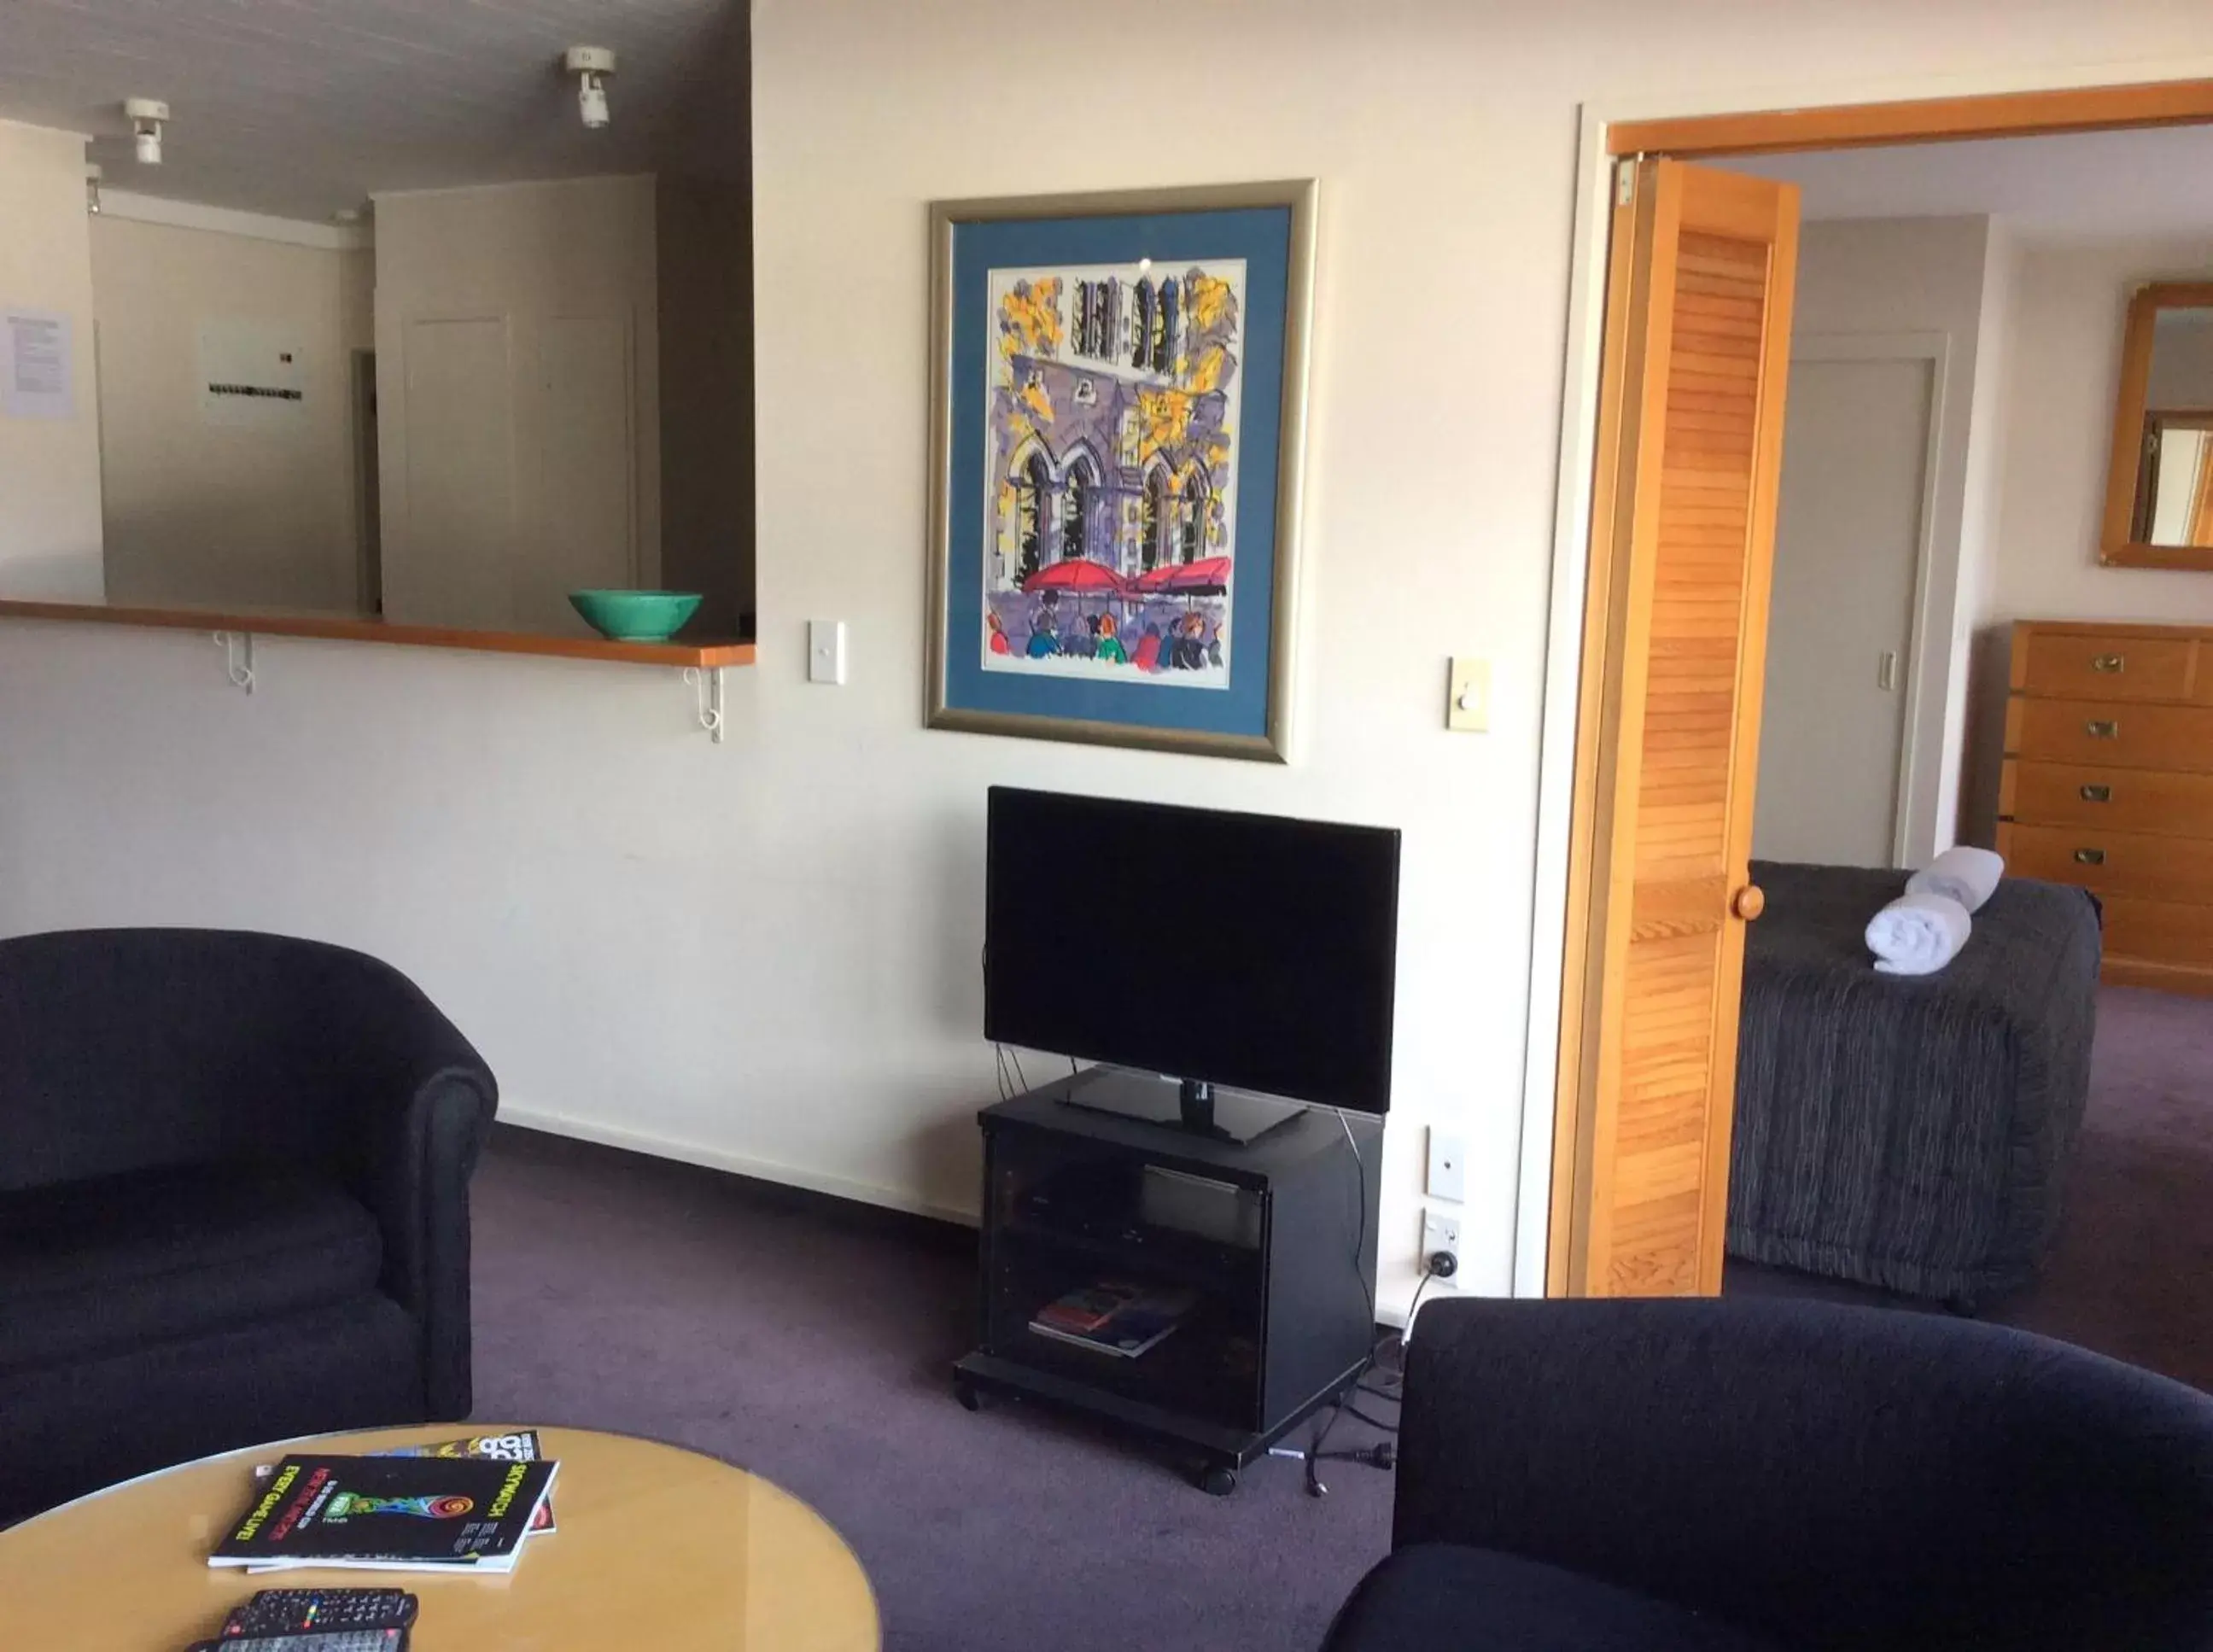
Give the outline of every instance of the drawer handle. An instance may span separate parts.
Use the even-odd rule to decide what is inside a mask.
[[[2079,796],[2083,802],[2094,803],[2106,803],[2111,802],[2112,789],[2110,784],[2082,784],[2079,789]]]
[[[2091,662],[2094,672],[2109,674],[2118,674],[2125,670],[2125,656],[2119,654],[2106,654],[2095,656]]]
[[[2084,724],[2086,734],[2089,738],[2106,740],[2117,739],[2119,731],[2117,720],[2089,720]]]
[[[2087,866],[2102,866],[2106,860],[2106,852],[2102,849],[2090,848],[2078,848],[2073,853],[2073,859],[2076,863]]]

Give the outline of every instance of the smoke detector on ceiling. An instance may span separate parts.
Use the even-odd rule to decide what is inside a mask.
[[[596,130],[608,125],[611,117],[604,85],[605,77],[615,72],[617,63],[616,52],[608,48],[581,46],[570,48],[564,55],[565,70],[578,76],[580,114],[585,127]]]
[[[170,118],[170,108],[164,101],[132,97],[124,101],[124,113],[132,124],[136,159],[143,165],[160,165],[162,160],[162,126]]]

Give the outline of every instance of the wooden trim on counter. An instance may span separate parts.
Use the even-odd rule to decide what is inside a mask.
[[[2213,121],[2213,80],[2198,79],[1615,122],[1606,131],[1607,150],[1617,157],[1648,153],[1681,158],[2045,135],[2087,131],[2195,124]]]
[[[600,638],[472,630],[458,627],[397,624],[370,618],[230,610],[173,609],[0,599],[0,619],[20,619],[311,638],[678,667],[716,668],[753,665],[756,649],[752,640],[713,639],[655,643],[614,642]]]

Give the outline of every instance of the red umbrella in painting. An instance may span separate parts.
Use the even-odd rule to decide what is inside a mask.
[[[1190,596],[1225,594],[1232,565],[1230,558],[1217,556],[1188,563],[1165,564],[1140,576],[1135,582],[1135,590],[1143,594],[1177,594]]]
[[[1069,592],[1082,595],[1126,596],[1130,586],[1119,574],[1100,563],[1083,558],[1070,558],[1052,564],[1023,580],[1021,589],[1033,594],[1052,591]]]
[[[1022,581],[1021,588],[1027,594],[1050,594],[1050,600],[1057,602],[1058,594],[1068,593],[1076,599],[1076,613],[1081,617],[1083,600],[1094,597],[1113,601],[1129,601],[1134,594],[1131,583],[1109,567],[1088,559],[1073,557],[1051,564]],[[1111,638],[1114,634],[1111,618],[1106,620],[1092,619],[1089,623],[1093,628],[1092,646],[1096,647],[1100,632]],[[1090,658],[1090,649],[1082,646],[1082,631],[1079,631],[1077,653]],[[1119,643],[1115,643],[1111,658],[1122,658]]]

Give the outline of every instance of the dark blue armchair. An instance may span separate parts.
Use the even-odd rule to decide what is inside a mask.
[[[2213,1397],[2069,1345],[2001,1327],[1904,1311],[1761,1299],[1662,1302],[1440,1301],[1424,1312],[1410,1344],[1392,1554],[1364,1579],[1331,1631],[1329,1652],[1394,1648],[1706,1652],[1757,1648],[2168,1652],[2213,1647]]]
[[[466,1040],[411,982],[385,963],[334,946],[266,935],[183,930],[109,930],[0,939],[0,1522],[129,1475],[230,1447],[314,1431],[465,1416],[471,1407],[468,1180],[497,1106],[494,1078]]]

